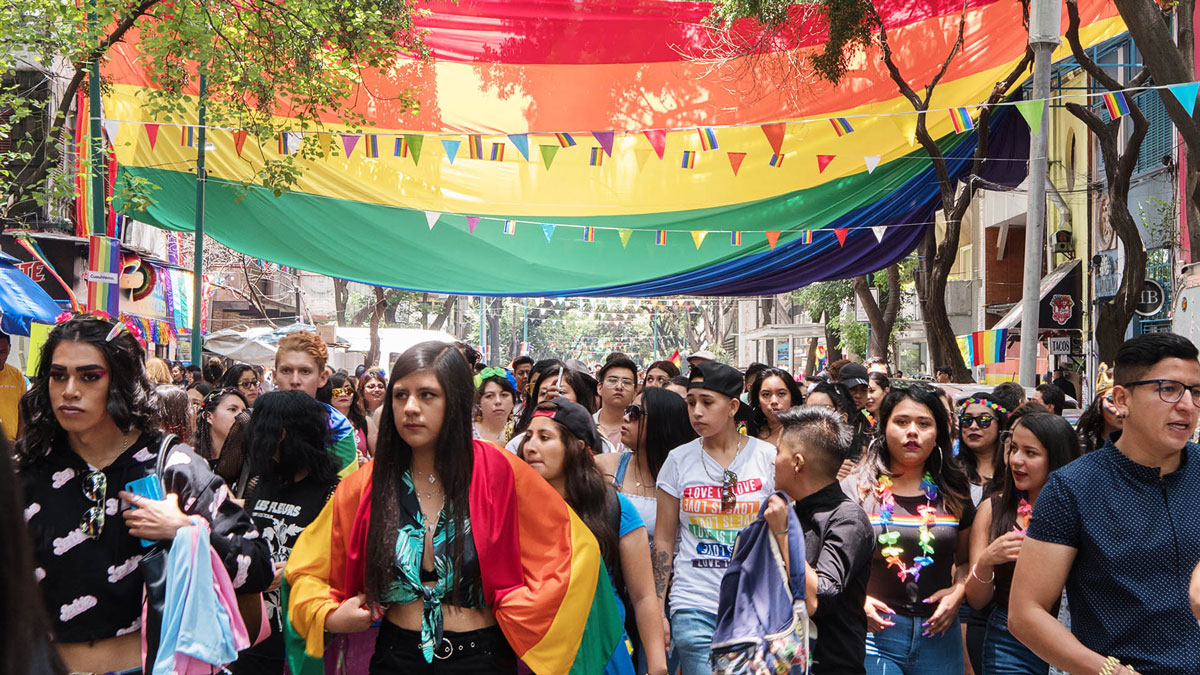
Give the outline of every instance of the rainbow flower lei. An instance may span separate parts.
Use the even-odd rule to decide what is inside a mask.
[[[1023,495],[1019,502],[1017,510],[1017,522],[1019,526],[1018,532],[1028,530],[1030,524],[1033,508]]]
[[[918,531],[918,543],[923,555],[914,557],[912,566],[908,566],[900,559],[903,549],[897,546],[901,532],[888,530],[888,525],[893,522],[895,500],[892,491],[893,482],[889,476],[880,476],[875,489],[880,509],[879,517],[884,530],[878,537],[878,542],[884,546],[881,551],[889,567],[898,567],[897,574],[903,583],[910,574],[916,582],[923,568],[933,565],[934,561],[933,535],[929,527],[935,524],[937,515],[933,503],[938,497],[938,489],[930,473],[926,472],[923,476],[921,486],[928,503],[917,508],[921,521]]]

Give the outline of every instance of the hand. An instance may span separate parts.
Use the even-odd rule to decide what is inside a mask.
[[[669,619],[664,616],[662,620],[663,621],[664,639],[664,646],[667,653],[671,652],[671,629]]]
[[[141,539],[156,541],[173,539],[178,530],[191,524],[190,520],[179,508],[177,495],[169,492],[164,500],[155,500],[122,491],[117,496],[127,504],[136,508],[125,510],[123,516],[130,534]]]
[[[963,587],[956,585],[939,590],[922,602],[928,604],[937,603],[937,607],[933,615],[922,624],[925,628],[923,635],[928,636],[937,635],[943,633],[957,621],[958,610],[965,595]]]
[[[786,501],[777,495],[772,495],[769,500],[764,515],[765,520],[773,535],[777,532],[788,530],[788,514],[789,506]]]
[[[981,557],[980,562],[986,565],[995,566],[1016,561],[1022,544],[1025,538],[1025,532],[1012,531],[1004,534],[992,541],[985,550]]]
[[[266,590],[266,592],[272,592],[277,590],[280,588],[286,566],[286,561],[277,561],[273,563],[275,573],[273,581]]]
[[[896,624],[883,616],[896,613],[882,602],[870,596],[867,596],[864,606],[866,614],[868,631],[873,633],[881,631],[886,628]]]
[[[384,610],[382,606],[367,603],[365,594],[359,594],[344,601],[337,608],[326,615],[325,624],[325,631],[332,633],[355,633],[367,630],[373,622],[383,616]]]

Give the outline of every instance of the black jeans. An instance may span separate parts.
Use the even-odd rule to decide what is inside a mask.
[[[444,632],[442,642],[435,650],[432,663],[426,663],[420,648],[420,632],[404,629],[384,620],[381,625],[369,669],[370,675],[513,675],[516,671],[516,658],[501,630],[497,626],[466,632]]]

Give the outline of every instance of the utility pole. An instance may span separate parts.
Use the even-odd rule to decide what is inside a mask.
[[[1036,385],[1039,335],[1040,284],[1044,247],[1044,222],[1046,206],[1046,189],[1049,121],[1048,108],[1053,51],[1060,42],[1062,0],[1032,0],[1030,12],[1029,44],[1034,54],[1032,98],[1043,106],[1040,127],[1032,133],[1029,168],[1029,197],[1026,226],[1020,349],[1019,380],[1022,386],[1031,387]]]
[[[201,71],[199,85],[197,151],[196,201],[194,231],[192,315],[191,338],[191,363],[198,366],[202,359],[203,336],[201,330],[203,289],[202,285],[204,246],[204,218],[206,171],[205,167],[206,145],[206,112],[205,108],[206,82],[205,74]]]

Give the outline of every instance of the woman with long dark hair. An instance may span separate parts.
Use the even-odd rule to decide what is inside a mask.
[[[882,401],[891,388],[890,378],[882,372],[874,371],[868,373],[868,388],[865,408],[863,412],[873,432],[876,428]]]
[[[1091,404],[1078,420],[1076,429],[1080,438],[1082,453],[1088,453],[1102,448],[1113,433],[1120,431],[1123,427],[1125,415],[1114,406],[1112,391],[1112,380],[1106,369],[1102,369],[1101,374],[1097,381],[1097,393]]]
[[[864,508],[872,521],[879,544],[873,559],[865,609],[868,623],[866,670],[867,674],[902,673],[906,675],[963,672],[964,660],[958,610],[962,602],[967,571],[969,530],[975,514],[966,477],[953,455],[948,416],[935,391],[920,385],[901,389],[894,387],[881,404],[880,430],[857,469],[843,482],[843,489]]]
[[[646,368],[643,380],[643,388],[664,387],[673,379],[680,375],[680,370],[672,361],[666,360],[660,360],[652,363]]]
[[[593,459],[599,438],[590,414],[579,404],[560,398],[538,406],[519,453],[569,504],[597,538],[606,567],[622,597],[622,618],[634,616],[640,649],[644,653],[649,674],[663,675],[667,672],[661,610],[655,591],[645,526],[633,504],[604,480]]]
[[[212,391],[203,401],[196,415],[196,424],[197,430],[195,442],[195,451],[215,468],[221,458],[225,444],[238,416],[248,408],[247,400],[240,390],[235,388],[223,388]]]
[[[777,414],[804,403],[803,394],[798,384],[787,371],[776,368],[766,368],[760,372],[754,380],[749,393],[753,417],[752,421],[756,436],[762,440],[777,446],[783,427],[776,418]]]
[[[1007,430],[1007,419],[1009,411],[989,394],[972,394],[958,403],[958,419],[960,436],[958,457],[971,484],[971,501],[977,506],[985,496],[998,487],[997,482],[1003,475],[1004,455],[1001,439],[1003,432]]]
[[[358,464],[363,464],[373,456],[376,437],[375,425],[364,413],[359,391],[352,377],[343,373],[335,373],[328,378],[328,386],[319,389],[317,400],[329,405],[346,417],[354,429],[356,447],[358,455]]]
[[[192,514],[210,521],[211,545],[226,567],[236,591],[258,593],[269,585],[272,575],[268,548],[258,535],[249,516],[229,498],[228,488],[190,448],[179,444],[168,448],[161,477],[166,499],[154,500],[124,492],[124,486],[154,473],[162,442],[153,388],[145,372],[143,348],[126,325],[101,316],[77,315],[52,328],[44,345],[34,385],[22,403],[29,414],[17,454],[30,534],[59,655],[71,672],[114,673],[139,672],[141,665],[141,614],[144,581],[138,564],[145,549],[140,540],[171,540]]]
[[[1008,603],[1016,561],[1038,496],[1050,473],[1079,457],[1079,441],[1074,429],[1060,416],[1045,412],[1033,412],[1017,418],[1012,425],[1008,464],[1004,469],[999,491],[981,504],[971,536],[971,569],[966,586],[966,597],[971,606],[979,609],[995,604],[988,620],[982,651],[982,671],[990,675],[1046,674],[1050,667],[1015,638],[1008,630]]]
[[[155,392],[157,397],[160,414],[160,430],[166,433],[174,434],[184,443],[190,442],[192,437],[191,428],[190,401],[188,395],[182,388],[175,385],[158,385]]]
[[[366,370],[358,380],[357,386],[358,390],[358,397],[364,413],[368,416],[375,414],[383,403],[386,396],[387,380],[379,369],[374,367]]]
[[[516,453],[537,405],[561,396],[580,404],[592,414],[596,413],[596,387],[595,380],[585,373],[563,366],[556,368],[548,368],[542,371],[535,381],[533,405],[527,405],[514,429],[514,435],[505,447],[511,452]],[[601,444],[604,453],[614,453],[615,449],[607,438],[602,435]]]
[[[220,387],[236,389],[241,393],[246,400],[247,408],[253,408],[261,391],[261,380],[257,369],[253,366],[239,362],[226,370],[221,378]]]
[[[298,536],[315,519],[331,496],[338,482],[338,465],[324,447],[329,432],[327,408],[301,391],[281,391],[265,394],[259,398],[245,433],[245,457],[251,477],[245,492],[245,504],[263,538],[270,547],[275,573],[275,577],[265,596],[270,635],[260,643],[241,653],[231,669],[235,675],[265,675],[284,672],[283,618],[279,590],[285,565]]]

